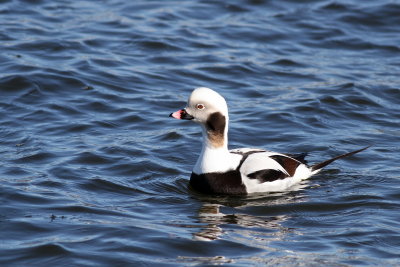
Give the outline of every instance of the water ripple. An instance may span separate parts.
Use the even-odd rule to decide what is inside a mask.
[[[0,66],[0,154],[2,158],[0,172],[0,228],[2,239],[0,260],[3,265],[207,265],[222,264],[235,266],[268,265],[287,266],[307,264],[313,266],[398,265],[399,191],[398,163],[400,110],[399,69],[399,4],[389,0],[376,3],[353,1],[239,1],[232,3],[209,1],[186,1],[178,4],[164,1],[139,1],[127,3],[119,0],[66,2],[41,0],[37,1],[1,1],[0,10],[2,24]],[[290,192],[242,197],[204,196],[188,188],[188,178],[202,146],[200,131],[196,125],[167,119],[169,113],[184,107],[190,91],[197,86],[208,86],[217,90],[227,98],[230,110],[230,143],[232,147],[258,147],[290,153],[310,152],[308,160],[313,163],[368,144],[374,145],[359,155],[337,162]]]

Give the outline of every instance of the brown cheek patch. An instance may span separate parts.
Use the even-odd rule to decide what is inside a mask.
[[[224,145],[224,135],[226,124],[226,119],[224,115],[223,116],[220,112],[216,112],[211,114],[207,120],[206,125],[208,137],[210,141],[214,147],[220,147]]]

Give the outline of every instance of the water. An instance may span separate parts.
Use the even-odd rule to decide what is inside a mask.
[[[400,178],[399,174],[400,114],[400,4],[396,1],[291,1],[133,1],[4,1],[0,5],[0,111],[0,237],[0,262],[2,266],[140,266],[144,265],[309,266],[400,266]],[[312,163],[367,145],[373,146],[356,156],[337,162],[290,192],[242,197],[205,196],[187,189],[189,175],[200,151],[200,130],[195,124],[168,119],[169,113],[183,107],[191,90],[198,86],[209,86],[225,96],[230,108],[230,147],[259,147],[288,153],[311,152],[308,159]]]

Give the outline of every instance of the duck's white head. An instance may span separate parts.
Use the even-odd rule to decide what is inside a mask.
[[[211,145],[216,148],[227,145],[227,141],[228,115],[228,108],[225,99],[219,94],[213,90],[205,87],[201,87],[195,89],[189,97],[186,108],[182,109],[170,114],[171,118],[191,120],[200,124],[202,127],[205,134],[206,140]]]

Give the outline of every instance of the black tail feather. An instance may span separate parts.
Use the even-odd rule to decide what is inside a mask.
[[[347,157],[360,152],[370,147],[371,146],[367,146],[367,147],[347,153],[337,156],[333,158],[311,166],[311,170],[314,171],[318,170],[324,167],[338,159],[342,158]]]

